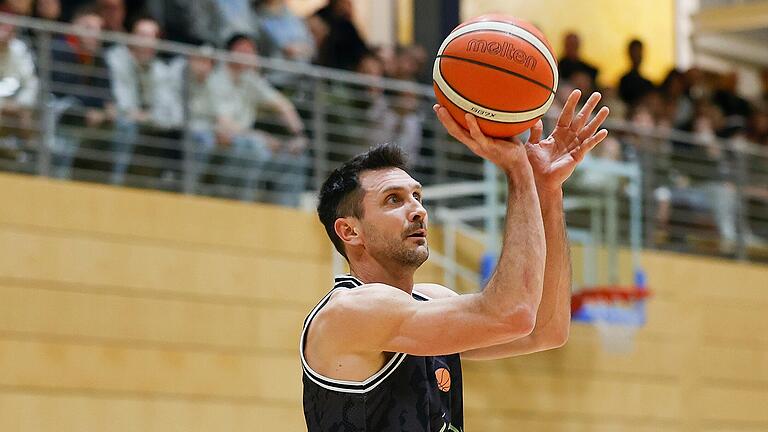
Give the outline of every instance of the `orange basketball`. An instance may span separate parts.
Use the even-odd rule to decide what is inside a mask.
[[[451,383],[449,371],[445,368],[440,368],[435,371],[435,373],[439,390],[445,392],[449,392]]]
[[[512,137],[531,127],[551,107],[558,84],[557,64],[550,44],[541,32],[530,23],[510,16],[500,15],[483,15],[461,24],[449,34],[440,47],[434,64],[433,75],[434,90],[439,104],[447,108],[454,119],[466,128],[465,113],[476,115],[481,130],[487,135],[495,137]]]

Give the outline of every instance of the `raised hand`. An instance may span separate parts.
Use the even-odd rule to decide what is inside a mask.
[[[587,122],[601,98],[600,93],[596,92],[591,95],[582,109],[574,116],[576,106],[581,95],[580,90],[574,90],[567,100],[558,119],[557,125],[549,137],[541,140],[543,129],[541,120],[532,128],[529,140],[525,145],[528,158],[533,169],[537,187],[540,191],[557,190],[573,172],[576,166],[588,152],[607,137],[609,131],[602,129],[596,133],[609,114],[608,107],[602,107],[591,121]]]
[[[480,128],[474,115],[466,114],[466,119],[469,129],[465,129],[454,120],[446,108],[436,104],[433,108],[441,122],[450,135],[464,144],[477,155],[493,163],[508,174],[522,166],[530,166],[524,145],[519,139],[503,140],[484,135]]]

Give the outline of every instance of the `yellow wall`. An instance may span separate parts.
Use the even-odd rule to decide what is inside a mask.
[[[0,431],[235,431],[303,431],[297,343],[301,322],[307,311],[328,288],[331,250],[314,215],[274,208],[168,194],[50,181],[38,178],[0,175],[0,336]],[[569,344],[564,349],[505,361],[464,363],[467,430],[490,431],[768,431],[768,268],[650,251],[642,257],[656,296],[649,302],[649,323],[637,337],[637,351],[628,357],[605,354],[592,328],[575,324]],[[422,280],[440,280],[433,266],[421,271]]]
[[[674,63],[674,0],[580,0],[473,0],[461,2],[461,15],[463,20],[487,13],[502,13],[514,15],[532,22],[546,34],[556,51],[558,59],[562,52],[562,39],[567,32],[575,31],[582,36],[582,56],[600,68],[600,80],[603,85],[616,86],[619,78],[629,67],[625,45],[636,36],[645,43],[645,59],[642,71],[653,80],[660,81]]]

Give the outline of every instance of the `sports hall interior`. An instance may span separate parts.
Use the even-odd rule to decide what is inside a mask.
[[[180,173],[141,169],[167,154],[134,154],[124,180],[116,182],[107,146],[89,148],[84,139],[65,175],[58,175],[56,145],[46,150],[45,141],[55,142],[65,124],[48,125],[44,95],[56,89],[42,74],[57,69],[49,57],[34,58],[41,90],[30,109],[30,131],[23,133],[24,110],[0,116],[0,135],[17,137],[0,146],[0,375],[0,431],[304,431],[299,336],[305,315],[329,289],[334,272],[345,270],[317,219],[313,201],[321,175],[366,146],[343,121],[334,85],[364,90],[373,83],[365,70],[334,71],[333,67],[266,57],[261,64],[296,107],[309,133],[310,160],[302,189],[286,201],[279,183],[261,179],[256,199],[237,194],[245,183],[216,185],[216,167],[226,168],[226,158],[198,178],[189,174],[190,158],[176,155]],[[368,45],[424,46],[427,79],[382,76],[385,95],[407,94],[423,106],[433,100],[429,80],[435,47],[456,23],[484,13],[503,13],[526,18],[544,31],[560,58],[567,33],[580,35],[582,56],[600,70],[594,89],[614,87],[629,67],[626,44],[637,37],[646,47],[642,71],[652,83],[661,83],[671,69],[692,70],[720,83],[737,74],[736,93],[753,107],[744,126],[754,146],[729,150],[753,176],[735,182],[737,236],[729,239],[717,211],[673,207],[667,220],[658,211],[665,195],[661,179],[646,190],[639,215],[638,243],[633,243],[627,179],[606,174],[598,182],[616,179],[617,189],[597,189],[587,179],[565,192],[567,196],[618,196],[618,212],[602,216],[601,229],[616,231],[615,245],[607,245],[604,234],[592,248],[578,238],[601,220],[580,207],[566,215],[573,229],[574,290],[593,284],[633,285],[639,264],[651,295],[645,302],[645,323],[632,334],[632,351],[611,353],[593,324],[573,322],[568,343],[563,348],[506,360],[463,363],[466,430],[567,432],[768,431],[768,247],[761,237],[768,234],[768,125],[768,79],[768,1],[651,0],[647,1],[473,0],[352,0],[355,24]],[[489,246],[476,234],[495,225],[481,218],[458,230],[436,211],[429,242],[434,255],[417,273],[417,281],[445,283],[461,293],[479,290],[479,271]],[[444,184],[488,184],[484,166],[450,141],[428,120],[415,173],[423,172],[427,187],[445,194]],[[71,30],[68,23],[10,10],[4,1],[0,23],[11,23],[32,45]],[[655,139],[669,131],[662,124],[635,123],[632,106],[608,129],[627,140]],[[179,40],[161,43],[158,49],[181,57],[210,56],[216,61],[228,59],[226,49]],[[307,17],[326,4],[321,0],[291,0],[283,3],[298,17]],[[446,197],[451,210],[480,205],[489,192],[482,190],[466,199]],[[318,81],[323,95],[286,83],[286,73]],[[130,42],[117,31],[103,33],[105,46]],[[289,141],[293,136],[269,120],[260,126]],[[175,137],[154,131],[151,138],[170,143]],[[693,139],[694,129],[668,141]],[[618,162],[633,163],[625,153]]]

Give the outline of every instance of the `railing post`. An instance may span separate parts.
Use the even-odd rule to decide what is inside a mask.
[[[744,192],[748,176],[749,165],[745,153],[747,151],[745,142],[741,141],[737,138],[733,138],[730,143],[735,155],[735,173],[734,173],[736,193],[736,217],[737,239],[736,258],[741,261],[745,261],[748,257],[747,246],[747,236],[750,231],[748,216],[748,204]]]
[[[55,116],[53,111],[51,91],[51,34],[47,31],[40,30],[37,34],[37,49],[38,57],[37,62],[39,81],[38,106],[39,110],[39,121],[41,136],[39,141],[36,168],[37,174],[41,176],[50,176],[51,168],[51,151],[54,147],[55,139]]]
[[[183,72],[184,83],[182,85],[183,122],[182,149],[182,190],[184,194],[196,194],[198,187],[198,181],[200,177],[199,171],[201,167],[197,166],[197,158],[192,140],[192,132],[190,128],[190,117],[191,113],[189,108],[191,73],[188,60]]]
[[[317,77],[315,80],[313,92],[314,93],[312,114],[313,142],[314,159],[313,163],[314,171],[314,184],[315,190],[320,190],[323,181],[329,169],[328,158],[327,126],[326,103],[327,85],[323,78]]]

